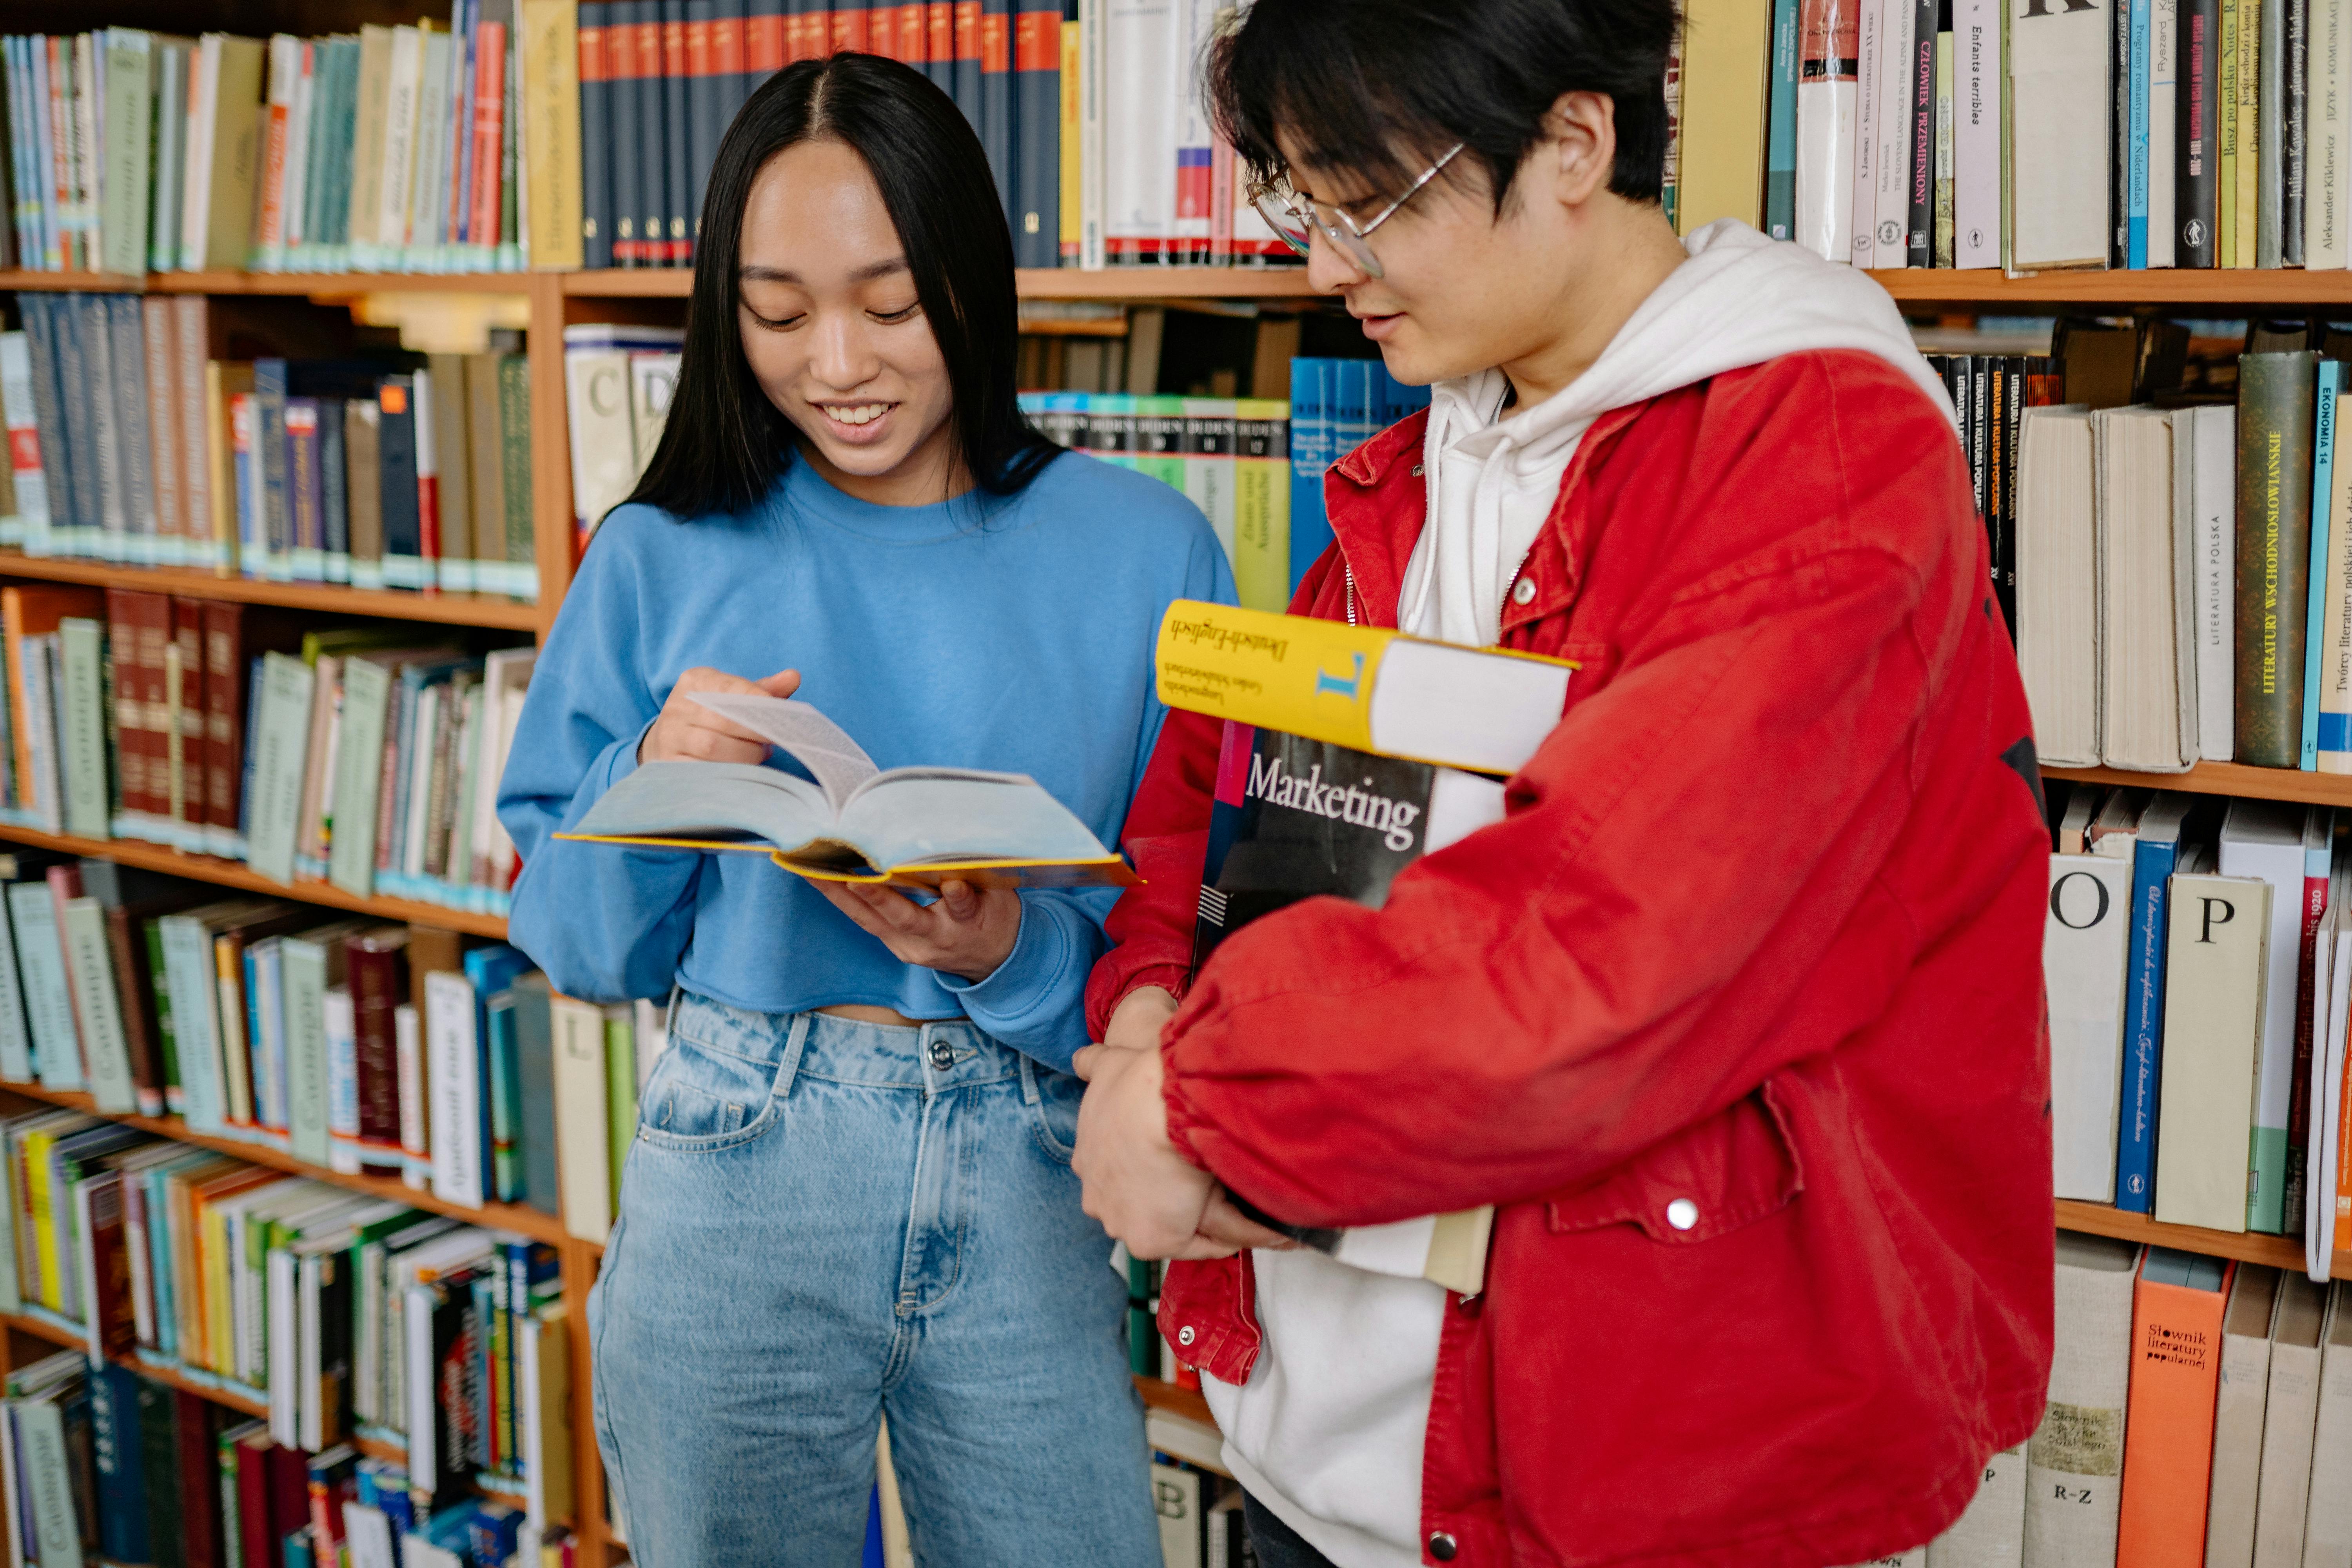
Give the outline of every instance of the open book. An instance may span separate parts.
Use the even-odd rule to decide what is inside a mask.
[[[931,888],[951,878],[981,887],[1042,888],[1134,884],[1139,879],[1076,816],[1026,775],[936,766],[879,769],[857,743],[811,703],[750,693],[696,693],[693,700],[793,755],[815,782],[761,764],[669,761],[646,763],[613,786],[562,838],[701,851],[764,850],[784,869],[813,879]]]

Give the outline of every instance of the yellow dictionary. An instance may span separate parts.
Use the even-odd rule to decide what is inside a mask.
[[[49,1132],[35,1131],[25,1139],[27,1199],[33,1222],[37,1268],[37,1298],[42,1305],[55,1311],[62,1309],[62,1297],[54,1232],[49,1152],[53,1139]]]
[[[1276,400],[1242,399],[1234,403],[1235,424],[1234,568],[1237,595],[1244,606],[1277,613],[1288,605],[1290,588],[1288,403]]]
[[[1179,599],[1164,614],[1155,652],[1158,696],[1168,706],[1368,752],[1475,771],[1508,773],[1523,766],[1559,720],[1574,663],[1502,649],[1480,649],[1408,637],[1393,630]]]
[[[526,161],[526,233],[530,263],[535,268],[577,269],[583,262],[583,230],[578,72],[577,0],[520,0],[519,42],[523,132],[520,143]]]
[[[1073,264],[1078,256],[1081,233],[1081,25],[1073,16],[1062,23],[1059,40],[1058,113],[1059,122],[1059,199],[1057,248],[1064,265]]]
[[[1681,83],[1681,156],[1677,178],[1676,228],[1685,235],[1727,216],[1759,227],[1765,144],[1765,89],[1772,37],[1769,0],[1689,0],[1685,9]]]

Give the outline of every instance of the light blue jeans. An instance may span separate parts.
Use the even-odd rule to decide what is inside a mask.
[[[1127,1295],[1100,1226],[1084,1215],[1069,1163],[1081,1088],[961,1021],[909,1027],[740,1011],[688,994],[677,1003],[667,1048],[645,1088],[615,1224],[589,1305],[598,1441],[634,1560],[646,1568],[845,1568],[860,1560],[879,1416],[885,1415],[917,1561],[932,1568],[985,1568],[1048,1563],[1087,1568],[1156,1568],[1160,1561],[1140,1411],[1122,1340]]]

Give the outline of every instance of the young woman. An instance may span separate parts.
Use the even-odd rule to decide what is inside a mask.
[[[949,883],[937,901],[818,888],[755,856],[633,850],[551,838],[642,761],[767,759],[761,742],[688,700],[693,691],[795,693],[822,708],[886,766],[935,763],[1029,773],[1111,844],[1161,723],[1149,660],[1157,617],[1178,596],[1231,597],[1230,574],[1204,520],[1172,489],[1055,448],[1024,426],[1013,399],[1016,319],[1011,246],[980,144],[949,99],[903,65],[847,54],[789,68],[753,96],[727,133],[712,171],[680,379],[663,439],[633,500],[604,520],[539,663],[499,804],[523,858],[511,932],[562,992],[588,998],[673,996],[668,1047],[652,1072],[591,1313],[599,1443],[635,1555],[657,1568],[853,1562],[866,1516],[878,1419],[885,1415],[918,1560],[970,1568],[1044,1561],[1137,1568],[1160,1561],[1138,1405],[1121,1339],[1125,1292],[1068,1166],[1080,1086],[1066,1070],[1086,1037],[1081,994],[1111,899],[1106,891],[1015,894]]]

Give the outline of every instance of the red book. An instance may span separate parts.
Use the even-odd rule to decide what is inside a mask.
[[[824,10],[808,11],[796,0],[789,0],[794,6],[787,20],[786,64],[824,58],[829,35],[830,13]]]
[[[682,16],[659,24],[660,65],[656,73],[674,85],[664,89],[665,101],[685,103],[689,73],[687,25]],[[653,252],[656,265],[690,266],[692,245],[684,233],[674,233],[658,240]],[[664,142],[664,147],[673,157],[668,166],[670,178],[676,180],[678,171],[688,167],[684,154]],[[674,189],[668,193],[672,214],[681,213],[689,197]],[[677,135],[685,121],[672,121],[666,135]]]
[[[220,1514],[221,1472],[215,1413],[218,1407],[189,1392],[174,1389],[172,1394],[174,1406],[179,1485],[186,1568],[229,1568],[224,1558]]]
[[[747,79],[742,96],[747,98],[786,63],[786,18],[782,9],[784,0],[751,0],[742,23],[742,68]]]
[[[745,18],[730,14],[723,14],[713,17],[709,26],[713,72],[721,79],[722,90],[732,96],[726,101],[738,103],[747,93],[740,80],[747,68],[745,50]]]
[[[148,758],[144,734],[146,723],[145,679],[136,666],[140,640],[128,590],[106,589],[108,637],[105,657],[114,699],[113,724],[118,777],[123,811],[146,815],[152,810],[148,791]]]
[[[503,22],[484,20],[477,24],[475,46],[476,70],[473,95],[473,203],[467,228],[470,246],[494,250],[499,240],[502,211],[501,150],[504,138],[507,28]]]
[[[868,14],[865,4],[850,4],[838,6],[831,11],[830,53],[866,52],[869,47]]]
[[[206,820],[205,715],[203,618],[204,601],[177,597],[172,601],[175,660],[166,661],[166,701],[173,722],[166,736],[166,785],[172,819],[185,840],[191,828],[200,833]],[[176,1103],[170,1108],[175,1114],[181,1109]]]
[[[866,30],[866,50],[886,58],[898,59],[896,7],[884,0],[875,0],[862,16]]]
[[[85,1044],[90,1037],[90,1028],[85,1020],[85,1005],[74,982],[74,966],[63,935],[67,929],[65,904],[82,896],[83,890],[78,864],[69,860],[47,868],[46,878],[51,895],[54,918],[76,1025],[79,1081],[86,1087],[91,1082]]]
[[[405,927],[385,926],[353,938],[346,945],[346,979],[352,1001],[362,1163],[399,1167],[402,1162],[401,1107],[394,1012],[409,992],[404,954],[410,936]]]
[[[269,1543],[282,1555],[282,1542],[289,1535],[307,1527],[310,1523],[308,1457],[300,1449],[271,1446],[267,1454],[268,1524]]]
[[[982,58],[982,0],[953,0],[954,60],[980,62]]]
[[[204,638],[205,771],[206,779],[205,821],[218,837],[233,837],[238,829],[242,771],[245,672],[243,605],[206,600],[201,607]]]
[[[131,1294],[121,1174],[110,1173],[89,1185],[89,1234],[85,1242],[90,1247],[95,1299],[87,1309],[94,1347],[110,1362],[131,1361],[137,1346],[135,1307]]]
[[[927,17],[927,41],[926,58],[928,62],[951,63],[957,57],[955,23],[956,6],[954,0],[927,0],[925,7]]]
[[[270,1527],[268,1459],[271,1446],[266,1428],[259,1427],[237,1441],[236,1457],[239,1524],[244,1568],[278,1568],[271,1549],[276,1539]]]

